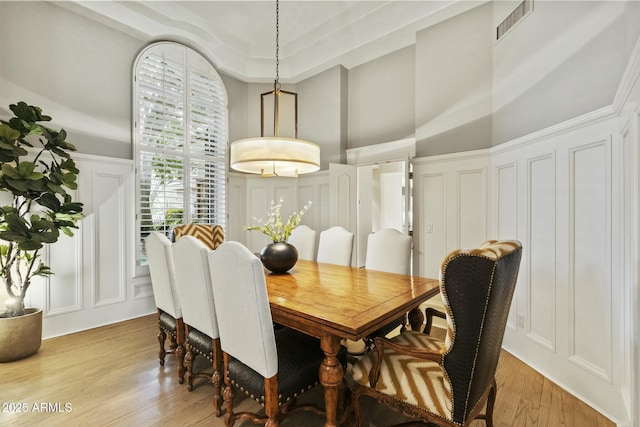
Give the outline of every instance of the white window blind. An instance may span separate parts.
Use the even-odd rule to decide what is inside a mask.
[[[213,67],[201,55],[185,46],[175,43],[164,42],[153,44],[141,53],[136,63],[134,81],[135,141],[137,193],[137,266],[145,266],[144,240],[151,231],[159,231],[167,234],[175,225],[183,223],[211,223],[225,227],[226,213],[225,205],[227,125],[227,97],[222,81]]]

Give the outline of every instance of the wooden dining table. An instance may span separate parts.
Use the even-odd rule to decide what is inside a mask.
[[[299,260],[289,272],[282,274],[267,274],[266,279],[267,288],[273,321],[318,338],[325,357],[319,372],[319,379],[324,388],[326,419],[325,427],[337,426],[337,419],[339,388],[343,380],[344,372],[337,356],[343,338],[357,341],[408,312],[412,329],[421,329],[424,317],[417,306],[439,292],[438,280],[412,276],[303,260]]]

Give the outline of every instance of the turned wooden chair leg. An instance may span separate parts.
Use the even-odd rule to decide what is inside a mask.
[[[229,357],[227,353],[223,353],[224,382],[225,386],[224,390],[223,397],[225,404],[226,409],[225,420],[225,427],[232,427],[235,422],[236,417],[233,411],[233,401],[235,397],[235,392],[233,387],[228,376],[228,371]]]
[[[212,380],[214,391],[213,402],[214,412],[217,417],[221,416],[221,407],[223,402],[222,395],[223,374],[222,373],[224,369],[223,358],[223,353],[221,349],[220,339],[218,338],[212,340],[212,355],[211,353],[213,371]]]
[[[494,407],[497,391],[497,385],[494,378],[487,400],[485,418],[486,423],[487,427],[493,427],[493,413]]]
[[[169,347],[171,350],[175,350],[176,349],[178,345],[176,339],[176,337],[172,334],[170,334],[169,337]]]
[[[236,417],[233,411],[233,401],[235,397],[235,391],[232,385],[226,385],[224,391],[223,396],[225,404],[226,409],[225,420],[225,427],[231,427],[235,424]]]
[[[177,349],[175,350],[178,362],[178,370],[179,384],[183,384],[184,383],[185,371],[185,364],[184,366],[185,360],[185,349],[183,345],[178,345]]]
[[[223,402],[221,389],[222,377],[220,370],[215,369],[212,376],[212,382],[214,390],[213,402],[214,412],[216,417],[221,417],[221,407]]]
[[[178,371],[179,383],[182,384],[184,383],[184,376],[185,370],[184,366],[185,348],[185,339],[187,328],[181,317],[176,320],[176,334],[175,338],[177,343],[177,347],[175,351],[178,361]]]
[[[184,359],[184,364],[186,369],[183,369],[186,371],[184,376],[186,377],[187,387],[188,391],[193,391],[193,363],[195,356],[194,351],[189,347],[187,347]]]
[[[164,366],[166,353],[165,347],[166,333],[160,327],[159,330],[157,337],[159,342],[160,350],[158,356],[159,356],[159,360],[160,366]]]

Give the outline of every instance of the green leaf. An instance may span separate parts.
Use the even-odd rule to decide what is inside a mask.
[[[28,183],[22,180],[18,179],[12,179],[7,177],[6,180],[7,185],[11,187],[13,189],[20,193],[24,193],[27,192],[29,187]]]
[[[32,251],[37,250],[42,248],[43,246],[42,244],[33,240],[25,240],[27,241],[18,242],[18,248],[24,251]]]
[[[2,172],[9,177],[16,179],[20,179],[21,177],[19,171],[14,167],[9,164],[4,163],[3,165],[2,163]]]
[[[14,141],[20,137],[20,132],[10,126],[3,123],[4,124],[0,124],[0,138],[4,141]]]
[[[59,212],[62,206],[58,198],[54,194],[48,193],[44,193],[38,201],[42,206],[46,207],[55,212]]]

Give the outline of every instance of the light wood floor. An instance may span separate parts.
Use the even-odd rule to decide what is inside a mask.
[[[0,426],[172,426],[224,426],[223,419],[213,416],[211,402],[212,389],[210,384],[202,384],[190,392],[177,382],[175,357],[169,355],[163,368],[159,366],[157,356],[157,322],[155,316],[147,316],[118,324],[44,341],[41,349],[36,355],[21,361],[0,364]],[[564,426],[568,427],[615,426],[612,422],[561,389],[506,352],[503,352],[497,374],[498,392],[494,418],[495,426]],[[383,426],[404,419],[399,415],[395,414],[367,399],[367,426]],[[324,425],[322,418],[312,414],[296,413],[284,421],[283,426],[312,427]],[[322,402],[322,390],[318,388],[303,395],[303,400]],[[258,406],[249,399],[240,403],[242,409],[257,410]],[[473,427],[485,426],[483,421],[474,421]]]

